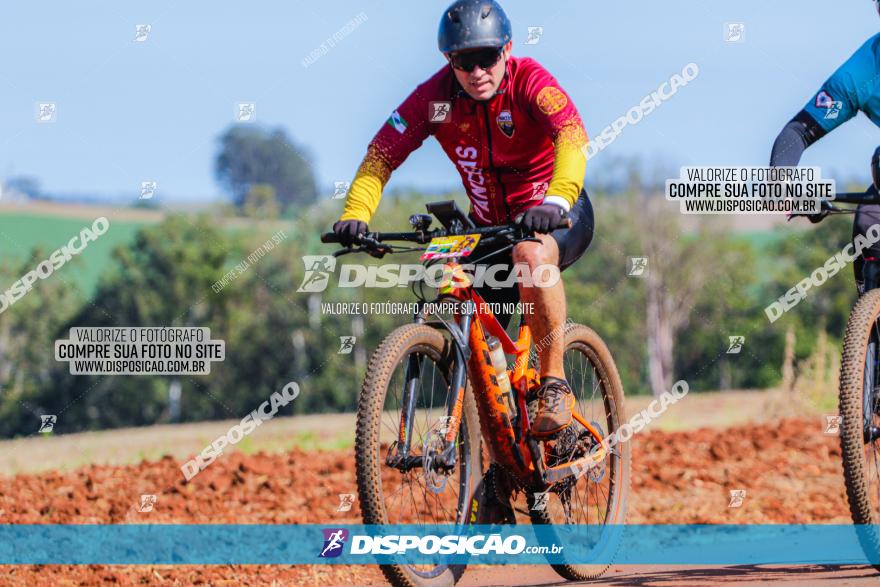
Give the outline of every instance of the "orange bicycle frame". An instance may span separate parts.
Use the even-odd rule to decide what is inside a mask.
[[[546,469],[537,443],[529,435],[530,425],[526,400],[528,391],[539,384],[539,373],[528,364],[532,343],[531,331],[525,323],[521,323],[516,341],[512,340],[481,296],[474,291],[467,276],[458,263],[446,263],[448,279],[441,288],[440,293],[470,304],[473,314],[467,334],[470,356],[467,362],[467,370],[477,405],[483,437],[486,441],[491,459],[510,470],[523,482],[541,485],[559,480],[575,472],[574,465],[591,460],[598,463],[606,453],[601,446],[597,453],[573,463],[567,463]],[[515,394],[518,417],[512,416],[507,400],[498,385],[487,342],[487,334],[499,338],[505,354],[515,356],[513,368],[508,370],[511,386],[511,392]],[[598,444],[604,440],[598,430],[575,411],[573,416],[593,436]],[[458,397],[456,413],[452,414],[451,438],[455,438],[461,418],[460,397]],[[461,315],[456,315],[457,322],[461,323]]]

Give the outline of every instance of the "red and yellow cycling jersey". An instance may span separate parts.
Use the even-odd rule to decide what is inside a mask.
[[[587,136],[577,109],[555,79],[534,59],[509,57],[505,75],[495,96],[485,101],[475,101],[460,87],[450,67],[444,67],[407,97],[374,137],[350,189],[341,220],[355,219],[368,222],[377,209],[383,188],[392,172],[431,134],[435,137],[458,170],[471,203],[471,212],[478,222],[485,225],[507,223],[529,208],[544,202],[557,204],[568,210],[581,191],[585,171]]]

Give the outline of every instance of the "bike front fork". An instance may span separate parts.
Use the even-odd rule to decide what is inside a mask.
[[[442,436],[441,446],[430,455],[413,454],[411,445],[413,428],[418,397],[418,386],[423,358],[419,355],[409,355],[405,371],[403,397],[398,440],[391,446],[385,463],[403,472],[423,466],[426,461],[431,463],[432,467],[448,471],[453,470],[457,461],[456,440],[463,418],[463,409],[467,372],[467,357],[463,348],[453,339],[452,348],[454,355],[453,368],[449,383],[446,407],[446,415],[439,431]],[[468,332],[473,316],[471,312],[465,312],[458,327],[463,332]]]

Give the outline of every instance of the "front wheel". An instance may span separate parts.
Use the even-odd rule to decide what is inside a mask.
[[[875,524],[880,523],[880,351],[880,289],[874,289],[863,295],[852,310],[845,333],[841,366],[839,398],[839,415],[841,419],[839,426],[846,489],[853,522],[861,526],[858,533],[860,542],[869,559],[876,561],[880,558],[880,541]],[[875,568],[880,570],[880,564],[874,564]]]
[[[631,447],[629,442],[622,442],[606,455],[602,462],[580,477],[571,477],[553,486],[537,508],[534,495],[527,495],[532,524],[579,525],[576,532],[581,544],[588,540],[596,546],[593,550],[596,555],[607,560],[615,554],[620,539],[621,526],[625,523],[630,482]],[[576,399],[575,410],[606,436],[618,431],[625,420],[624,395],[621,381],[610,351],[595,331],[583,325],[569,324],[565,330],[564,371]],[[574,420],[549,447],[545,444],[550,465],[568,462],[585,455],[591,446],[583,444],[588,432]],[[561,576],[570,580],[586,580],[598,578],[608,569],[611,563],[593,564],[553,564],[553,568]]]
[[[469,522],[473,494],[482,473],[480,430],[475,403],[469,388],[465,390],[461,424],[456,441],[456,463],[451,471],[432,466],[430,456],[438,444],[446,420],[447,406],[454,391],[450,381],[455,361],[454,349],[450,340],[439,331],[426,325],[410,324],[396,329],[384,340],[371,357],[359,400],[355,443],[358,487],[364,524],[440,524],[463,525]],[[454,585],[464,571],[465,565],[447,565],[440,561],[435,565],[382,565],[382,571],[392,584],[399,587],[437,587]],[[400,434],[409,439],[409,456],[419,464],[403,471],[388,464],[387,456],[400,448]],[[402,414],[407,408],[413,416],[407,429],[402,428]]]

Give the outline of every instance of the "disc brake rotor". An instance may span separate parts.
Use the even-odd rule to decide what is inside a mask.
[[[449,473],[440,470],[434,466],[435,457],[442,451],[445,445],[444,437],[447,431],[448,417],[443,417],[432,424],[426,435],[425,441],[423,445],[423,474],[426,484],[427,489],[433,493],[440,494],[445,488],[449,478]]]

